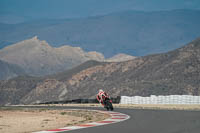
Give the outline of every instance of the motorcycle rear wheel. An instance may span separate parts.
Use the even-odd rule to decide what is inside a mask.
[[[106,110],[110,110],[113,111],[113,106],[111,102],[106,103],[108,104],[108,109]]]

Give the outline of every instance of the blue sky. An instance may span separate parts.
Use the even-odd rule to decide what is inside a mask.
[[[0,0],[0,22],[10,23],[14,22],[12,23],[23,21],[35,19],[48,18],[56,19],[61,18],[69,18],[84,17],[100,15],[127,10],[153,11],[165,10],[182,9],[200,9],[200,0]]]

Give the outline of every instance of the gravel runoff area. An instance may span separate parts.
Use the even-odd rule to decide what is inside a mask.
[[[90,122],[99,121],[103,120],[109,117],[109,115],[100,113],[95,111],[79,110],[59,110],[47,109],[39,108],[41,109],[25,108],[5,107],[0,107],[0,133],[26,133],[30,132],[37,131],[52,129],[81,124]]]

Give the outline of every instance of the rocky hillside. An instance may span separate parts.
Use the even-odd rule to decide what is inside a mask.
[[[38,78],[27,76],[20,76],[16,78],[14,78],[11,80],[1,80],[0,83],[0,105],[13,104],[17,104],[21,103],[20,100],[35,88],[37,85],[38,84],[43,82],[43,80],[42,78]]]
[[[120,54],[115,56],[114,57],[109,59],[105,59],[103,54],[94,51],[88,52],[83,51],[80,47],[72,47],[68,45],[60,46],[62,47],[53,47],[49,45],[46,41],[40,41],[36,36],[32,38],[9,46],[4,48],[5,49],[0,49],[0,59],[9,63],[18,65],[19,66],[24,69],[24,70],[28,75],[35,76],[42,76],[64,71],[74,67],[89,60],[93,60],[105,62],[109,61],[110,62],[120,62],[130,60],[135,58],[135,57],[128,55],[124,54]]]
[[[34,37],[34,38],[23,41],[7,47],[1,50],[0,51],[0,59],[7,62],[14,64],[16,64],[24,69],[27,73],[27,74],[35,76],[41,76],[59,72],[69,69],[82,63],[88,60],[95,60],[102,61],[104,60],[104,56],[100,53],[94,52],[84,52],[81,48],[68,46],[67,45],[60,47],[56,48],[52,47],[45,41],[41,41],[36,38],[38,37]]]
[[[44,101],[48,101],[51,99],[58,100],[63,98],[57,96],[62,94],[57,93],[63,91],[62,95],[66,93],[66,88],[65,81],[69,79],[75,74],[80,72],[81,71],[90,67],[96,66],[102,64],[102,63],[95,61],[88,61],[72,69],[59,73],[48,76],[42,78],[26,76],[20,76],[12,79],[6,80],[1,80],[0,83],[0,105],[10,104],[29,103],[35,103]],[[44,96],[41,101],[41,99],[36,96],[40,96],[42,95]],[[34,91],[37,95],[34,95],[30,96]],[[57,84],[61,82],[60,86]],[[64,88],[62,87],[61,86],[64,86]],[[43,87],[45,88],[40,88]],[[38,88],[37,90],[35,89]],[[28,100],[30,99],[31,101]]]
[[[132,60],[138,58],[136,57],[125,54],[118,54],[110,58],[106,59],[106,62],[122,62]]]
[[[6,62],[0,60],[0,80],[4,80],[8,79],[21,75],[25,75],[25,71],[23,69],[16,65],[12,64],[10,64]]]
[[[65,72],[65,74],[61,73],[59,74],[46,77],[32,87],[32,89],[21,98],[13,97],[19,100],[19,103],[25,103],[25,104],[38,102],[42,102],[54,100],[59,100],[81,98],[94,98],[95,94],[96,94],[98,89],[101,88],[105,89],[111,96],[126,95],[131,96],[138,95],[143,96],[156,95],[187,94],[196,95],[200,95],[200,38],[193,41],[187,45],[183,47],[167,53],[151,55],[134,59],[134,60],[124,62],[100,63],[96,62],[92,63],[91,62],[82,66],[77,67],[70,71]],[[6,82],[0,82],[0,94],[2,94],[2,87],[7,95],[12,92],[11,90],[25,89],[23,87],[18,89],[19,83],[15,81],[17,79],[13,79]],[[12,84],[10,83],[14,83],[12,87],[7,87],[7,86]],[[4,103],[10,100],[5,98]],[[12,89],[7,91],[5,91],[8,88]],[[20,82],[27,82],[25,80]]]

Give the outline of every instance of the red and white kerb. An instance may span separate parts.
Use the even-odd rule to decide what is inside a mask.
[[[130,118],[130,116],[122,113],[117,112],[101,111],[93,110],[101,113],[105,113],[110,115],[111,117],[102,121],[89,123],[85,124],[83,124],[75,126],[63,127],[64,128],[53,129],[45,131],[33,132],[36,133],[55,133],[74,130],[85,128],[93,127],[98,126],[109,124],[115,123],[119,122],[124,121]]]

